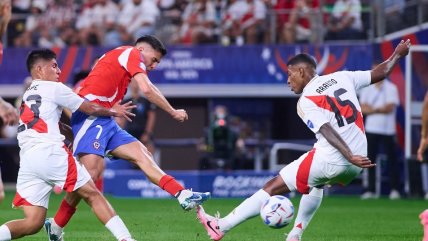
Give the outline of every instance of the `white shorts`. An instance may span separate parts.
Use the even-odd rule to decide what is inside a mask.
[[[326,184],[336,184],[347,185],[356,177],[361,173],[362,169],[350,163],[347,165],[341,165],[329,163],[331,156],[318,151],[314,148],[297,159],[282,169],[279,173],[290,191],[294,191],[296,190],[303,194],[308,194],[312,187],[322,186]]]
[[[51,143],[45,144],[38,144],[24,153],[20,152],[20,167],[17,180],[17,191],[13,203],[13,207],[28,206],[39,206],[48,208],[50,193],[55,185],[66,191],[71,192],[78,189],[92,179],[87,171],[72,155],[69,149],[65,146],[56,145]]]

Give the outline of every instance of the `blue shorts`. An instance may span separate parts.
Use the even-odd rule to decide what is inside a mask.
[[[137,141],[137,139],[121,128],[117,124],[113,117],[97,117],[89,116],[81,111],[77,111],[72,114],[71,123],[72,128],[75,139],[73,145],[73,155],[86,154],[95,154],[104,157],[109,151],[113,150],[122,145]]]

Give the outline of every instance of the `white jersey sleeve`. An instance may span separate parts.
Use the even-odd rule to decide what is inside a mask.
[[[68,87],[61,83],[58,83],[56,86],[54,98],[56,103],[60,106],[70,109],[74,113],[80,106],[84,101],[84,99],[79,96],[75,93]]]
[[[353,83],[355,88],[357,91],[364,87],[369,86],[371,83],[371,71],[341,71],[341,73],[347,75],[348,78],[352,80]]]
[[[322,109],[317,106],[314,102],[305,97],[303,97],[299,99],[297,106],[297,110],[298,114],[300,117],[308,127],[309,129],[315,133],[319,132],[320,127],[329,121],[324,114]]]

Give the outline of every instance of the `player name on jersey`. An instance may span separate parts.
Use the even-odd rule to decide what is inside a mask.
[[[320,86],[316,89],[316,91],[319,95],[320,94],[327,89],[332,86],[338,83],[337,82],[335,79],[331,79],[325,82]]]

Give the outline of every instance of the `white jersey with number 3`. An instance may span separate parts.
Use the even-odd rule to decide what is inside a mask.
[[[59,126],[59,122],[63,108],[64,106],[73,112],[77,110],[83,102],[84,99],[75,94],[70,88],[59,82],[37,80],[33,80],[30,86],[24,93],[20,110],[20,124],[18,128],[18,140],[21,151],[25,151],[40,143],[47,143],[63,145],[64,136],[60,133]]]
[[[20,155],[20,168],[18,173],[15,197],[13,201],[13,206],[17,207],[24,206],[39,206],[48,208],[50,194],[55,186],[68,192],[72,192],[78,189],[87,183],[91,178],[84,166],[77,162],[70,151],[63,142],[64,138],[59,129],[59,122],[63,108],[68,108],[73,112],[77,110],[84,100],[63,84],[58,82],[38,80],[34,80],[23,96],[20,112],[20,124],[18,128],[18,139],[21,150]]]
[[[360,105],[357,98],[357,91],[361,88],[368,86],[371,82],[371,76],[370,71],[342,71],[322,76],[316,76],[306,85],[298,102],[297,107],[297,111],[300,117],[304,122],[316,135],[317,141],[314,146],[316,150],[329,156],[328,162],[341,165],[348,165],[350,164],[336,148],[329,144],[325,137],[319,131],[320,127],[326,123],[330,123],[333,128],[341,137],[349,147],[354,155],[367,155],[367,141],[364,128],[363,118]]]

